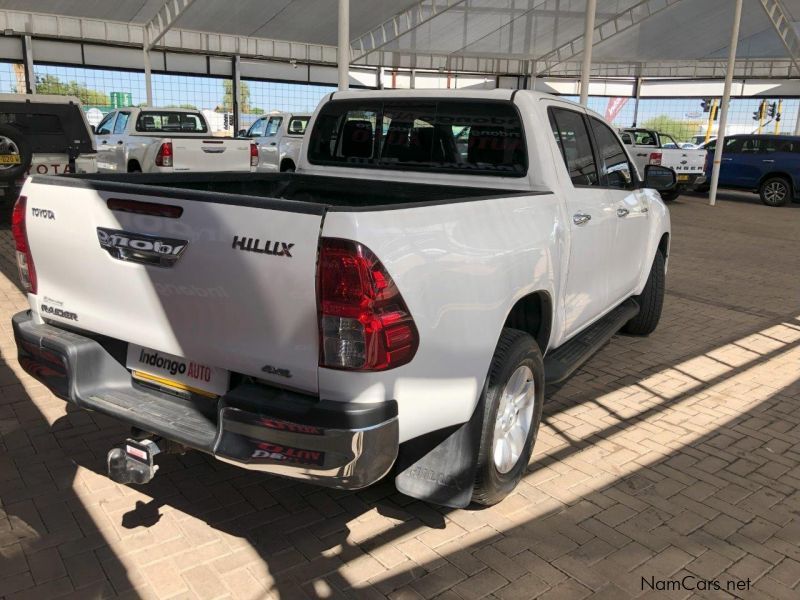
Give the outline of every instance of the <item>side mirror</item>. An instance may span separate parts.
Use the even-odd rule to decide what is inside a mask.
[[[240,129],[238,132],[238,136],[241,137],[246,137],[247,135],[247,130],[245,129]]]
[[[644,187],[655,189],[660,192],[667,192],[673,190],[677,183],[677,177],[674,170],[664,166],[658,165],[646,165],[644,171]]]
[[[96,126],[94,125],[90,125],[90,129],[93,135],[94,134],[96,133]]]

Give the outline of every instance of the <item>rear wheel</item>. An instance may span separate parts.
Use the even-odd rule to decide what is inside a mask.
[[[640,295],[635,298],[640,305],[640,312],[623,326],[622,331],[629,334],[647,336],[655,330],[659,322],[662,310],[665,290],[665,258],[661,251],[657,251],[644,289]]]
[[[759,189],[759,194],[763,203],[767,205],[776,207],[785,205],[791,196],[791,185],[784,177],[771,177],[763,181]]]
[[[663,201],[672,201],[678,198],[681,192],[678,188],[667,192],[661,192],[660,194]]]
[[[503,331],[494,355],[484,396],[484,418],[472,501],[484,505],[494,505],[513,491],[526,470],[538,432],[544,400],[544,371],[541,352],[533,338],[528,334],[518,330],[507,328]]]

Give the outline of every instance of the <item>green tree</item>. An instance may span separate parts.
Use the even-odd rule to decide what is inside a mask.
[[[191,110],[199,110],[195,105],[188,103],[182,103],[180,104],[170,104],[165,106],[164,108],[179,108]]]
[[[677,142],[691,141],[692,137],[700,130],[703,122],[696,120],[686,120],[678,119],[665,115],[659,115],[643,122],[639,127],[646,129],[654,130],[660,133],[671,135]]]
[[[36,92],[42,94],[49,94],[75,96],[84,104],[89,105],[110,105],[110,101],[109,97],[106,93],[96,90],[87,87],[74,81],[66,82],[62,82],[56,75],[45,75],[36,77]]]
[[[247,82],[241,80],[240,85],[240,113],[253,114],[262,114],[264,110],[250,105],[250,89]],[[219,104],[216,109],[219,112],[233,112],[233,82],[230,80],[223,80],[223,95],[220,106]]]

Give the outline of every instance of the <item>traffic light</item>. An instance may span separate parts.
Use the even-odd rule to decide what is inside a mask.
[[[777,102],[773,102],[768,105],[768,116],[771,118],[775,118],[777,113]]]
[[[713,100],[705,98],[701,100],[701,104],[703,112],[705,113],[709,112],[711,107],[712,101]]]
[[[228,129],[229,127],[229,113],[225,112],[223,115],[223,129]]]

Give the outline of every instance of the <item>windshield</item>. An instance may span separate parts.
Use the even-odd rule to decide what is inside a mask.
[[[208,129],[206,124],[201,115],[197,113],[168,111],[170,112],[145,111],[139,114],[136,124],[136,132],[157,132],[202,133],[207,133]]]

